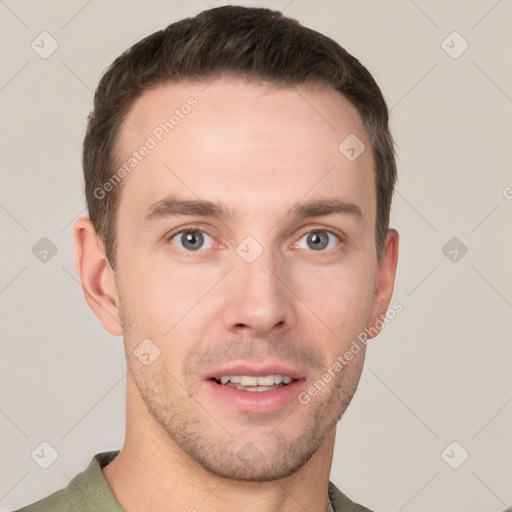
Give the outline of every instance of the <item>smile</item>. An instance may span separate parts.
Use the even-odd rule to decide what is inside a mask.
[[[286,386],[291,383],[294,379],[287,375],[273,375],[257,376],[235,375],[226,375],[219,378],[210,379],[224,386],[228,386],[242,391],[257,392],[264,392],[269,391]]]
[[[237,372],[233,367],[228,370],[220,371],[210,375],[203,381],[204,389],[208,396],[207,401],[232,410],[245,413],[260,414],[272,413],[295,404],[299,404],[297,397],[305,389],[306,379],[304,375],[284,368],[264,371],[246,368],[238,368]]]

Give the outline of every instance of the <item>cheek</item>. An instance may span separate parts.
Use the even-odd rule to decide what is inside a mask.
[[[136,343],[139,338],[158,339],[172,327],[174,318],[171,312],[176,310],[176,303],[181,295],[178,287],[169,289],[169,283],[161,278],[156,272],[150,269],[146,263],[131,260],[128,265],[118,268],[118,285],[123,315],[129,323],[125,337],[129,337],[132,343]]]
[[[350,340],[365,328],[371,313],[375,282],[372,271],[368,267],[347,267],[339,266],[322,267],[303,269],[295,273],[294,278],[297,294],[325,326],[324,332],[334,337],[338,342]]]
[[[178,266],[167,258],[161,261],[155,257],[153,262],[150,258],[132,258],[124,268],[119,278],[119,289],[124,312],[131,323],[128,335],[133,345],[139,339],[149,338],[166,350],[170,348],[174,351],[179,351],[184,344],[179,341],[189,337],[201,327],[197,317],[202,317],[212,309],[212,299],[216,294],[210,292],[226,271],[218,266],[208,266],[191,264]],[[207,293],[209,300],[203,300]]]

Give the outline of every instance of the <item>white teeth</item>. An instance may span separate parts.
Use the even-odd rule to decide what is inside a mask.
[[[260,386],[270,386],[274,385],[274,377],[273,375],[269,375],[267,376],[261,376],[257,377],[257,385]]]
[[[240,384],[243,386],[256,386],[258,383],[258,377],[246,376],[241,376]]]
[[[280,385],[266,386],[244,386],[240,384],[227,383],[226,386],[231,387],[233,387],[239,390],[253,392],[257,392],[270,391],[272,390],[280,387]]]
[[[241,389],[244,386],[255,387],[254,389],[247,389],[250,391],[259,391],[256,387],[270,387],[277,385],[291,383],[293,379],[289,376],[278,375],[252,376],[226,375],[219,378],[222,385],[233,384],[239,384]]]

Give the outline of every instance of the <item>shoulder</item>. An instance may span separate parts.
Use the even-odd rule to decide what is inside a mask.
[[[67,510],[75,510],[67,494],[67,486],[66,488],[59,490],[48,496],[30,505],[21,508],[13,512],[55,512]]]
[[[373,512],[365,507],[356,503],[351,500],[345,495],[331,482],[329,482],[328,492],[331,502],[333,506],[334,512]]]
[[[87,469],[75,476],[65,488],[61,489],[38,501],[13,512],[84,512],[91,511],[119,512],[123,511],[115,498],[102,473],[102,468],[117,456],[118,451],[98,453],[93,457]]]

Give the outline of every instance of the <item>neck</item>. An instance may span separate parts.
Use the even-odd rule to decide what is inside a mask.
[[[172,512],[183,511],[198,512],[209,511],[238,512],[242,509],[247,512],[292,512],[298,509],[319,512],[330,511],[327,491],[334,447],[335,427],[317,451],[305,465],[293,474],[276,480],[259,482],[234,480],[223,478],[206,470],[176,444],[150,416],[141,400],[132,400],[127,392],[127,423],[125,443],[115,460],[103,469],[104,476],[126,512]],[[132,384],[127,380],[128,388]]]

